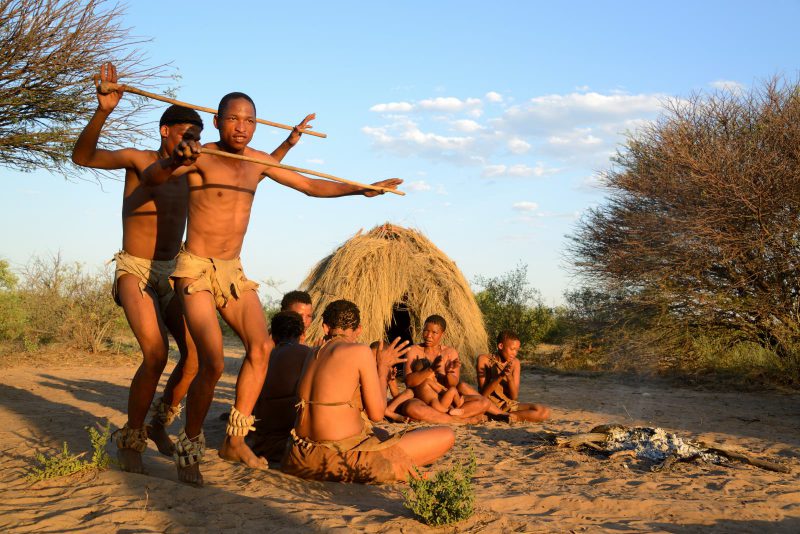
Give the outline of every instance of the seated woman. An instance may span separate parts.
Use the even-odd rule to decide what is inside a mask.
[[[387,482],[406,479],[414,474],[413,467],[428,465],[446,453],[454,444],[454,432],[448,427],[437,427],[410,431],[403,434],[391,435],[373,428],[371,422],[383,419],[386,406],[387,380],[392,366],[402,361],[406,343],[396,340],[374,356],[367,345],[355,343],[361,331],[359,310],[351,301],[339,300],[328,305],[323,314],[323,327],[326,341],[308,361],[298,387],[298,412],[290,446],[282,465],[283,472],[308,479],[349,482]]]
[[[255,454],[266,458],[271,462],[279,463],[285,452],[295,420],[296,413],[295,406],[298,400],[296,391],[306,359],[312,354],[312,349],[304,345],[304,320],[298,313],[291,311],[281,311],[271,319],[271,333],[275,346],[270,355],[266,378],[253,412],[256,418],[254,432],[248,435],[248,439]]]

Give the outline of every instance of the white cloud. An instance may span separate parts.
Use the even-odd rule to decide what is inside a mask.
[[[508,147],[511,152],[515,154],[522,154],[526,153],[531,149],[531,145],[522,139],[515,137],[508,140]]]
[[[473,120],[465,119],[461,120],[457,120],[452,123],[454,128],[459,131],[469,133],[476,132],[485,128]]]
[[[603,94],[580,86],[581,92],[541,95],[507,108],[496,106],[482,107],[485,102],[509,102],[515,99],[492,91],[485,94],[483,99],[448,96],[433,97],[414,102],[400,102],[373,105],[372,111],[385,111],[379,124],[366,126],[361,129],[371,140],[374,148],[406,157],[414,157],[466,166],[479,166],[484,177],[540,177],[565,170],[583,172],[608,167],[610,158],[624,140],[624,133],[637,130],[657,117],[667,96],[662,94],[630,94],[618,91]]]
[[[405,188],[411,191],[420,192],[426,191],[430,191],[432,188],[428,183],[422,180],[411,182],[406,184]]]
[[[489,91],[491,92],[486,93],[485,97],[487,101],[494,103],[499,103],[503,101],[503,96],[499,93],[493,91]]]
[[[318,158],[310,158],[312,159],[307,159],[307,162],[311,164],[315,164],[322,165],[326,162],[322,159]]]
[[[745,89],[745,85],[739,82],[727,80],[717,80],[709,83],[712,88],[719,90],[727,91],[735,93],[741,93]]]
[[[549,174],[557,173],[559,169],[547,168],[539,162],[534,168],[525,164],[518,164],[510,165],[498,164],[485,166],[483,172],[483,177],[500,177],[504,176],[513,177],[540,177]]]
[[[544,121],[549,125],[553,121],[557,121],[563,126],[574,127],[590,121],[596,121],[604,119],[627,118],[632,115],[651,114],[657,113],[661,108],[664,96],[655,94],[642,94],[638,95],[618,94],[605,95],[595,92],[573,93],[565,95],[554,94],[531,98],[527,104],[510,109],[508,115],[509,120],[514,119],[537,120]]]
[[[512,205],[513,209],[520,211],[531,212],[536,211],[539,207],[537,203],[529,201],[523,201],[521,202],[517,202]]]
[[[479,107],[481,103],[480,99],[474,98],[467,98],[465,101],[455,97],[438,97],[431,99],[427,99],[420,101],[418,105],[421,110],[431,111],[452,112],[459,112]]]
[[[414,106],[407,102],[398,102],[394,103],[377,104],[371,107],[370,111],[383,113],[388,112],[409,112],[413,110]]]
[[[547,140],[548,143],[552,145],[566,145],[570,146],[581,145],[585,146],[602,144],[602,139],[596,136],[591,133],[591,128],[577,128],[570,132],[563,133],[559,135],[550,136]]]
[[[375,147],[403,156],[411,156],[426,157],[438,160],[442,159],[460,164],[470,164],[472,160],[471,148],[475,142],[475,138],[468,136],[448,136],[422,131],[416,123],[405,117],[380,127],[363,127],[361,131],[371,137]]]

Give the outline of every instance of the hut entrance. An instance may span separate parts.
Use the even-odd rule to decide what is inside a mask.
[[[403,340],[409,341],[409,343],[413,343],[411,324],[411,317],[407,305],[403,303],[395,303],[393,307],[391,325],[385,330],[385,338],[390,342],[399,337]],[[404,365],[401,363],[395,366],[398,372],[398,378],[404,378]]]
[[[409,341],[409,343],[413,343],[411,324],[411,317],[408,307],[403,303],[395,303],[393,307],[392,318],[390,326],[385,330],[386,340],[390,342],[399,337],[403,340]]]

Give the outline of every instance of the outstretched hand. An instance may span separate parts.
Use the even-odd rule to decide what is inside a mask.
[[[308,123],[316,118],[315,112],[306,116],[301,123],[300,123],[293,128],[287,140],[290,146],[295,146],[299,141],[302,135],[302,130],[308,130],[313,129],[313,125]]]
[[[398,178],[392,178],[391,179],[383,180],[370,185],[390,189],[397,189],[398,186],[403,183],[403,180]],[[372,197],[385,194],[385,191],[367,190],[364,192],[364,196],[368,197]]]
[[[376,355],[377,366],[379,367],[390,368],[399,363],[405,363],[406,358],[402,357],[410,350],[409,341],[407,340],[402,340],[399,336],[387,346],[384,346],[382,340],[380,343]]]
[[[102,83],[107,82],[116,84],[118,79],[116,68],[110,61],[100,66],[99,74],[94,75],[93,78],[97,93],[98,105],[99,109],[106,112],[111,112],[118,104],[122,96],[123,92],[120,88],[104,94],[100,91]]]
[[[171,156],[174,163],[178,166],[188,166],[193,164],[201,154],[201,146],[198,141],[190,139],[183,139],[175,148]]]

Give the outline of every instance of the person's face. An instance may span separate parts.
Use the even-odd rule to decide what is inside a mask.
[[[311,304],[296,302],[289,305],[288,311],[292,311],[298,313],[302,318],[305,329],[308,329],[313,319],[312,307]]]
[[[243,98],[237,98],[231,100],[227,103],[220,116],[215,116],[214,123],[219,131],[221,141],[230,148],[236,150],[243,150],[250,142],[254,134],[256,126],[256,121],[255,110],[252,104],[247,100]]]
[[[520,347],[520,340],[508,340],[507,342],[498,344],[498,348],[500,356],[506,361],[512,360],[516,358]]]
[[[167,153],[171,154],[175,147],[183,140],[192,140],[200,142],[201,130],[196,124],[184,124],[162,125],[160,131],[162,138],[162,144]]]
[[[444,332],[439,325],[432,323],[425,323],[422,334],[423,341],[423,345],[427,347],[434,347],[439,345],[444,334]]]

